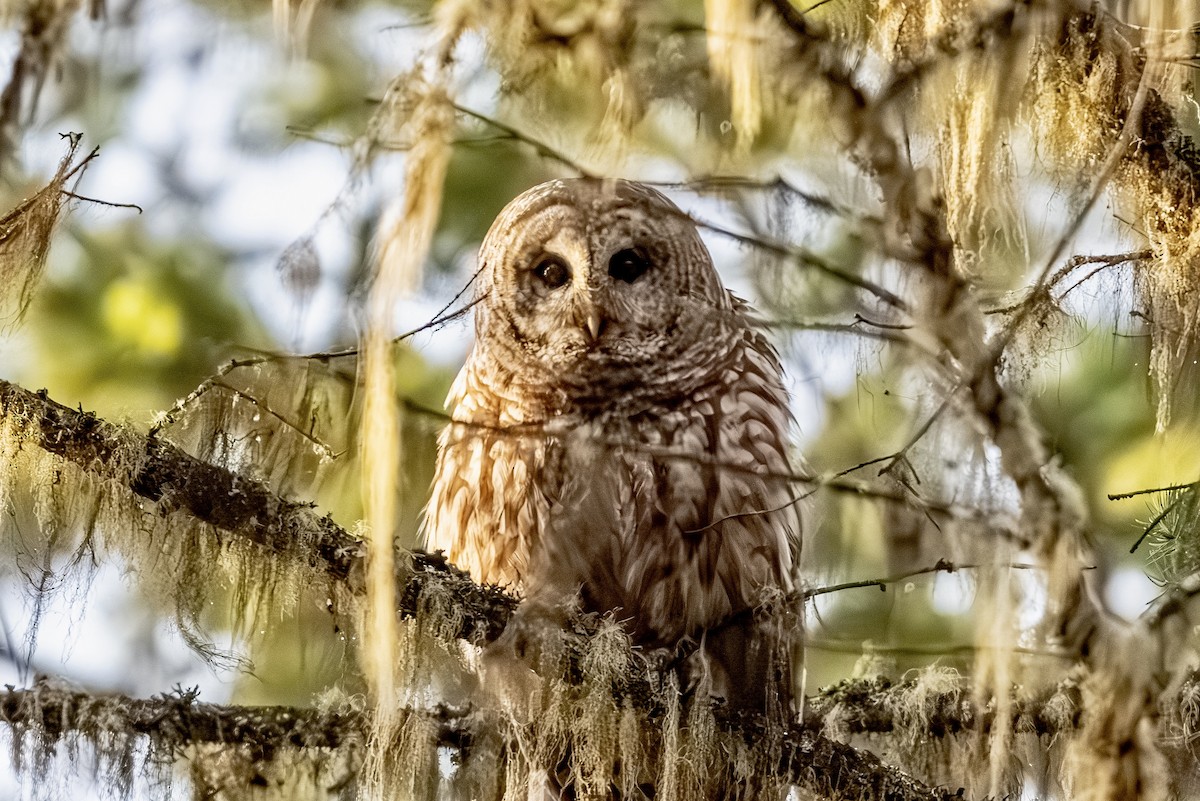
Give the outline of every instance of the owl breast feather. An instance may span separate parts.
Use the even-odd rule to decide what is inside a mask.
[[[580,593],[587,608],[616,612],[639,641],[649,645],[671,644],[758,605],[766,594],[790,591],[790,546],[797,524],[787,480],[786,434],[789,422],[777,359],[766,343],[752,334],[706,383],[663,404],[582,403],[537,420],[526,392],[519,401],[504,397],[509,386],[497,386],[497,377],[469,361],[450,396],[455,421],[442,433],[438,470],[426,520],[427,547],[441,550],[479,581],[505,585],[525,595]]]

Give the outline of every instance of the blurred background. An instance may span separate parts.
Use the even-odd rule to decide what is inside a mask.
[[[25,75],[0,143],[0,207],[11,208],[47,182],[68,147],[60,133],[82,134],[81,155],[98,146],[52,239],[46,268],[22,321],[7,325],[0,341],[0,377],[145,432],[154,423],[184,448],[265,479],[291,497],[315,500],[349,530],[361,516],[355,459],[355,359],[273,359],[225,373],[200,396],[175,406],[233,358],[334,352],[357,344],[374,240],[402,197],[405,142],[366,133],[391,80],[411,69],[428,49],[433,9],[426,3],[300,3],[283,16],[268,3],[109,0],[95,17],[78,7],[42,71]],[[887,270],[871,226],[873,194],[842,158],[816,98],[766,116],[758,143],[732,167],[743,183],[690,181],[723,172],[729,110],[695,87],[704,52],[702,2],[658,3],[629,59],[652,58],[680,82],[649,72],[634,87],[655,104],[619,136],[605,136],[613,109],[582,66],[558,63],[541,82],[496,69],[477,34],[468,34],[455,53],[454,98],[460,109],[438,233],[420,285],[394,310],[396,335],[429,324],[465,288],[474,269],[474,251],[496,212],[518,192],[546,178],[573,173],[569,162],[605,174],[656,181],[686,210],[725,229],[786,241],[854,273]],[[59,675],[86,688],[144,696],[199,685],[202,701],[305,704],[329,688],[361,689],[354,653],[315,592],[246,632],[227,603],[214,602],[203,622],[213,644],[254,664],[250,671],[207,663],[186,647],[168,610],[119,553],[108,553],[82,584],[63,553],[21,558],[0,577],[4,683],[22,685],[39,673]],[[1135,617],[1158,592],[1154,541],[1128,554],[1146,524],[1161,508],[1151,496],[1109,502],[1107,494],[1194,481],[1200,468],[1200,439],[1185,425],[1158,439],[1146,371],[1148,342],[1128,309],[1133,277],[1119,268],[1079,286],[1027,359],[1020,350],[1007,367],[1028,390],[1047,443],[1084,492],[1099,556],[1097,583],[1115,613]],[[784,355],[795,404],[797,464],[828,476],[894,453],[913,437],[938,402],[927,374],[867,323],[850,287],[709,229],[704,236],[729,287],[754,301]],[[864,655],[903,669],[932,662],[968,666],[974,641],[972,571],[917,574],[888,585],[823,594],[810,605],[809,687],[850,675]],[[811,587],[909,573],[944,559],[969,565],[975,549],[957,533],[931,539],[925,513],[834,493],[813,495],[805,566]],[[433,326],[397,346],[398,389],[404,401],[402,528],[413,536],[432,470],[438,408],[472,338],[469,317]],[[1071,195],[1040,171],[1028,142],[1014,137],[1021,187],[1013,217],[992,232],[979,289],[1001,307],[1024,283],[1067,223]],[[1007,499],[992,452],[962,450],[963,434],[952,420],[934,427],[910,456],[926,491],[1001,516]],[[1116,253],[1136,248],[1136,234],[1102,201],[1081,226],[1077,252]],[[0,19],[0,81],[21,61],[28,4],[12,2]],[[844,2],[811,12],[853,43],[866,39],[868,3]],[[1024,613],[1036,620],[1038,594],[1030,592]],[[878,465],[851,474],[873,479]]]

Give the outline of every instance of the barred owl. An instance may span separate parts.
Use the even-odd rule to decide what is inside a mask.
[[[791,592],[798,523],[789,486],[786,436],[790,418],[778,355],[748,319],[748,306],[724,288],[693,222],[667,198],[651,188],[625,180],[554,180],[524,192],[501,212],[483,242],[477,279],[476,341],[446,400],[453,420],[441,434],[437,470],[424,528],[428,549],[440,549],[478,581],[508,586],[530,597],[546,592],[577,593],[586,609],[615,613],[639,645],[650,648],[696,643],[710,691],[739,706],[760,708],[787,698],[786,681],[770,683],[788,672],[785,639],[769,634],[756,611],[765,601]]]

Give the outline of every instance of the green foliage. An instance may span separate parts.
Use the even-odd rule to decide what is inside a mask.
[[[201,382],[234,347],[261,348],[270,343],[264,329],[235,287],[227,265],[231,256],[202,241],[164,241],[151,237],[139,224],[131,223],[104,231],[77,230],[74,249],[64,241],[57,268],[38,295],[28,331],[37,353],[37,371],[26,380],[44,384],[53,394],[118,417],[133,409],[166,409]]]

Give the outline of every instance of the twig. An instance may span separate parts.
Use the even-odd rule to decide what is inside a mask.
[[[1150,89],[1148,78],[1148,68],[1143,65],[1132,102],[1126,112],[1121,132],[1110,148],[1102,165],[1093,178],[1086,201],[1073,217],[1070,223],[1059,236],[1029,294],[1035,298],[1049,287],[1051,269],[1078,232],[1085,218],[1098,199],[1134,141],[1141,122],[1141,117]],[[1014,316],[997,336],[992,348],[989,368],[994,368],[1023,322],[1031,312],[1034,304],[1025,304],[1016,310]]]
[[[1081,266],[1089,264],[1099,264],[1078,281],[1059,294],[1056,300],[1060,302],[1075,289],[1101,272],[1112,267],[1132,261],[1140,261],[1148,258],[1153,254],[1149,249],[1122,254],[1102,255],[1077,255],[1070,258],[1047,282],[1044,294],[1057,285]],[[984,310],[984,314],[989,315],[1009,314],[1017,311],[1035,298],[1030,292],[1021,301],[1004,306]]]
[[[1152,630],[1159,628],[1165,621],[1184,610],[1186,602],[1200,593],[1200,573],[1193,573],[1172,586],[1156,599],[1146,611],[1140,616],[1139,621],[1146,628]]]
[[[925,421],[901,448],[896,453],[892,455],[888,465],[879,471],[879,475],[890,474],[900,462],[908,463],[907,454],[925,435],[949,406],[951,401],[955,394],[962,386],[960,382],[953,386],[946,393],[938,407],[929,415]]]
[[[870,498],[917,508],[930,513],[944,515],[952,519],[981,521],[990,519],[989,513],[952,503],[932,501],[859,482],[840,480],[841,473],[833,477],[813,475],[791,471],[763,470],[758,467],[726,462],[710,454],[684,452],[667,447],[618,439],[596,438],[591,444],[632,452],[645,453],[660,459],[702,465],[735,473],[743,473],[787,482],[864,498]],[[511,426],[455,421],[444,411],[428,408],[409,399],[402,399],[404,407],[415,414],[470,430],[513,437],[546,436],[543,423],[527,423]],[[1014,535],[994,525],[991,532],[1012,540]],[[764,514],[772,510],[756,510],[729,516],[736,517],[746,514]],[[790,506],[795,500],[780,508]]]
[[[344,451],[338,452],[326,443],[306,431],[297,424],[272,408],[267,402],[255,396],[251,393],[233,386],[220,379],[214,379],[212,386],[222,389],[232,394],[235,399],[243,399],[277,420],[290,430],[294,431],[305,440],[323,457],[330,460],[336,460],[343,455]]]
[[[1172,491],[1183,490],[1195,487],[1195,482],[1192,483],[1172,485],[1161,487],[1142,489],[1125,493],[1111,494],[1106,495],[1108,500],[1113,501],[1126,499],[1146,494],[1152,494]]]
[[[877,331],[864,328],[854,323],[833,323],[799,320],[777,319],[771,319],[753,323],[758,327],[771,330],[775,329],[805,331],[811,331],[852,335],[902,345],[914,345],[913,341],[907,337],[889,330]]]
[[[66,190],[60,190],[61,194],[74,199],[99,205],[116,208],[130,208],[135,209],[140,215],[144,211],[142,207],[136,204],[130,203],[121,203],[103,200],[79,194]]]
[[[908,311],[908,305],[902,298],[880,285],[836,267],[805,249],[790,245],[743,233],[693,216],[687,215],[696,225],[704,229],[777,256],[793,260],[804,266],[810,267],[870,293],[883,302],[901,311]]]
[[[337,359],[358,356],[359,350],[356,346],[346,348],[299,354],[264,352],[252,357],[231,360],[217,369],[214,374],[202,382],[186,396],[176,402],[173,407],[162,415],[162,421],[155,430],[175,422],[187,407],[195,402],[232,371],[274,362],[291,361],[308,361],[327,362]],[[461,308],[451,312],[446,312],[467,290],[478,275],[478,270],[464,288],[460,290],[440,312],[427,322],[392,339],[394,345],[407,339],[465,316],[482,299],[476,298]]]
[[[743,176],[729,175],[695,177],[685,181],[642,181],[642,183],[659,188],[699,192],[712,190],[719,191],[727,189],[746,189],[763,192],[782,191],[799,199],[811,208],[828,213],[852,218],[878,226],[882,221],[879,217],[866,214],[821,195],[802,189],[779,175],[770,180],[759,180]]]
[[[583,177],[598,178],[603,177],[585,168],[576,161],[544,142],[528,135],[513,127],[494,118],[455,103],[452,107],[459,113],[465,115],[496,129],[531,147],[541,155],[557,162]]]
[[[938,561],[935,565],[887,577],[849,582],[806,590],[803,594],[806,601],[820,595],[858,588],[877,587],[884,591],[888,585],[899,583],[923,575],[941,573],[952,573],[962,570],[973,570],[991,568],[1022,570],[1045,570],[1047,566],[1027,563],[989,564],[978,563],[957,565],[944,559]],[[1082,569],[1095,569],[1094,566],[1087,566]]]

